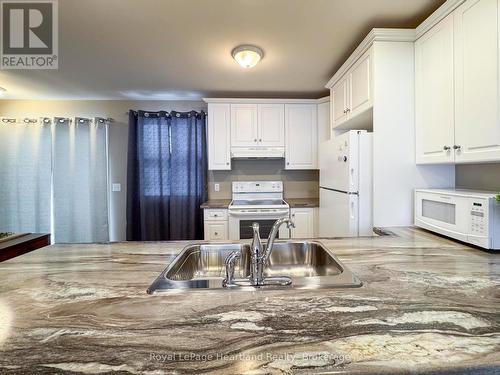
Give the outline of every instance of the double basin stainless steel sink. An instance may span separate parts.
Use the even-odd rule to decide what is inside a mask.
[[[289,277],[292,281],[289,286],[267,285],[258,287],[258,289],[285,289],[289,288],[308,289],[358,287],[362,286],[362,282],[325,247],[321,243],[313,241],[287,241],[282,242],[278,241],[274,243],[268,266],[265,271],[265,277],[284,276]],[[174,289],[224,289],[223,282],[225,275],[225,260],[232,253],[236,251],[241,253],[240,259],[236,262],[234,275],[236,279],[244,279],[250,276],[250,245],[237,243],[202,243],[188,245],[160,275],[146,291],[150,294],[168,291]],[[243,290],[256,290],[254,286],[244,284],[230,289]]]

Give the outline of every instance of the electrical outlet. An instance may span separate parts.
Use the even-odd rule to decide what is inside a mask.
[[[220,185],[219,183],[215,183],[214,186],[214,190],[217,192],[221,191],[220,190]]]
[[[112,186],[112,191],[115,192],[120,192],[121,190],[121,184],[119,183],[113,183]]]

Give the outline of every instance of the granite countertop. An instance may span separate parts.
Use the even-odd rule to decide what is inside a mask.
[[[192,372],[225,374],[338,373],[449,373],[500,374],[500,256],[475,249],[414,229],[397,229],[387,236],[346,239],[321,240],[365,283],[361,288],[321,290],[225,291],[196,291],[147,296],[146,288],[188,242],[126,243],[86,245],[55,245],[0,263],[0,374],[28,373],[47,374],[77,371],[81,373],[180,374]]]
[[[218,208],[223,209],[227,209],[230,203],[231,203],[231,199],[213,199],[207,201],[200,206],[201,209],[216,209]]]
[[[293,208],[310,208],[319,207],[319,198],[285,198],[285,201]],[[209,200],[200,206],[203,210],[204,209],[228,208],[228,207],[231,202],[231,199],[212,199],[214,200]]]
[[[319,198],[285,198],[285,201],[293,208],[312,208],[319,207]]]

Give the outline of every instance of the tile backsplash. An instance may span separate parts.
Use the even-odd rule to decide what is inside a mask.
[[[284,159],[263,159],[261,160],[232,160],[232,170],[228,171],[209,171],[208,181],[209,183],[209,199],[222,199],[231,198],[231,183],[234,181],[252,181],[281,180],[284,184],[284,194],[285,198],[319,198],[319,170],[285,170],[285,164]],[[214,183],[220,184],[220,189],[217,193],[214,189]]]

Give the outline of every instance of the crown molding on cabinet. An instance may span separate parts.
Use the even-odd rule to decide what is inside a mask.
[[[335,74],[328,82],[325,87],[330,89],[335,85],[337,81],[343,77],[344,75],[352,66],[371,46],[376,41],[410,42],[415,42],[415,29],[400,29],[378,28],[374,28],[369,33]]]
[[[457,8],[467,0],[448,0],[442,5],[425,20],[416,28],[416,39],[418,39],[433,27]]]
[[[248,98],[202,98],[207,103],[214,103],[237,104],[299,104],[313,104],[320,103],[323,101],[327,101],[329,97],[325,97],[318,99],[278,99]]]
[[[315,101],[319,104],[330,102],[330,96],[326,96],[321,98],[320,98]]]

